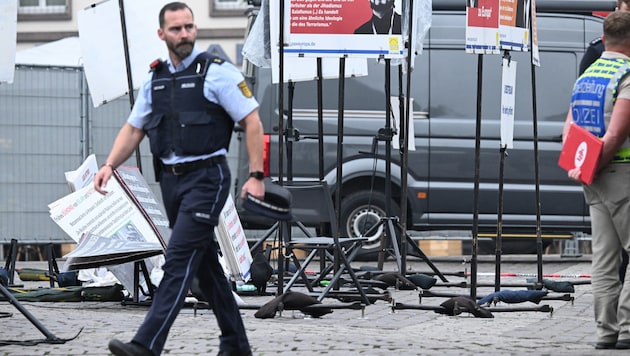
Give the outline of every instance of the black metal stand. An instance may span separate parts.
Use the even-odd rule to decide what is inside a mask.
[[[22,345],[34,345],[42,343],[61,344],[74,339],[80,334],[83,329],[82,327],[79,331],[73,338],[63,339],[57,337],[53,334],[42,324],[27,310],[22,306],[19,302],[10,292],[7,288],[0,283],[0,293],[21,313],[46,337],[46,339],[40,340],[17,341],[9,340],[0,340],[0,346],[7,345],[13,345],[17,344]]]
[[[16,269],[17,252],[18,248],[16,239],[11,239],[11,241],[6,262],[5,263],[5,269],[8,275],[8,286],[17,286],[14,283],[15,267]]]
[[[444,282],[448,281],[445,276],[441,273],[428,257],[417,245],[406,232],[403,227],[399,222],[399,218],[391,215],[391,200],[386,198],[385,207],[387,216],[380,219],[380,221],[365,232],[363,236],[370,236],[376,232],[382,225],[384,228],[384,236],[381,240],[381,243],[378,260],[378,268],[382,269],[384,264],[385,254],[389,242],[391,242],[398,270],[400,273],[404,274],[406,269],[405,264],[405,260],[407,253],[407,244],[411,245],[412,250],[425,262],[426,262],[436,275]],[[391,143],[394,131],[391,124],[392,111],[390,103],[391,91],[391,59],[385,58],[385,86],[386,108],[385,113],[386,119],[384,128],[380,130],[377,139],[385,142],[385,197],[392,197],[391,188]],[[408,127],[405,122],[409,119],[409,115],[404,115],[401,108],[400,123],[402,128],[404,126],[401,139],[404,143],[401,147],[402,154],[406,156],[407,129]],[[404,164],[402,167],[401,177],[405,177],[407,173]],[[406,194],[401,196],[401,201],[406,199]],[[402,68],[399,68],[400,75],[402,78]],[[400,253],[402,249],[405,253]]]

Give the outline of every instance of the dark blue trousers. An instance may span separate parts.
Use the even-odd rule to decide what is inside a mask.
[[[220,350],[235,353],[250,349],[243,323],[229,283],[218,261],[217,248],[213,230],[229,193],[230,175],[228,164],[224,162],[211,167],[200,169],[184,175],[176,176],[170,173],[162,173],[160,182],[164,203],[172,230],[165,256],[164,275],[154,296],[149,310],[133,341],[147,347],[156,355],[161,354],[170,329],[184,303],[194,277],[198,277],[199,286],[213,311],[221,330],[220,343]],[[200,326],[191,324],[191,328]]]

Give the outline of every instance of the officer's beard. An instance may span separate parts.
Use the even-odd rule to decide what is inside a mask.
[[[171,50],[180,60],[185,58],[189,56],[192,52],[194,46],[194,42],[188,41],[184,41],[172,47],[171,46]]]

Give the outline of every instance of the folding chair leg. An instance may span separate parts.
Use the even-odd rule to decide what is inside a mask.
[[[307,274],[306,276],[305,270],[306,266],[310,263],[318,252],[317,250],[313,250],[307,257],[301,265],[298,259],[295,255],[291,249],[291,257],[292,261],[298,269],[298,270],[292,277],[288,282],[284,288],[283,292],[286,293],[293,285],[297,280],[300,276],[304,282],[306,287],[310,292],[314,292],[312,285],[308,279]]]
[[[350,275],[351,279],[355,285],[361,297],[361,300],[367,305],[371,304],[365,293],[362,288],[350,264],[349,260],[352,260],[358,251],[355,247],[348,258],[341,250],[339,255],[342,260],[343,264]],[[321,302],[323,299],[337,282],[343,273],[345,268],[339,268],[335,273],[329,284],[327,285],[317,299]],[[340,249],[340,246],[336,247]]]

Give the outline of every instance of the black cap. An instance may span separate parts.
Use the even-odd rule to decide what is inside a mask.
[[[243,208],[253,213],[259,214],[269,218],[285,221],[292,220],[291,207],[292,197],[291,192],[287,189],[274,183],[270,179],[265,179],[265,193],[264,200],[253,196],[248,193],[243,202]]]

